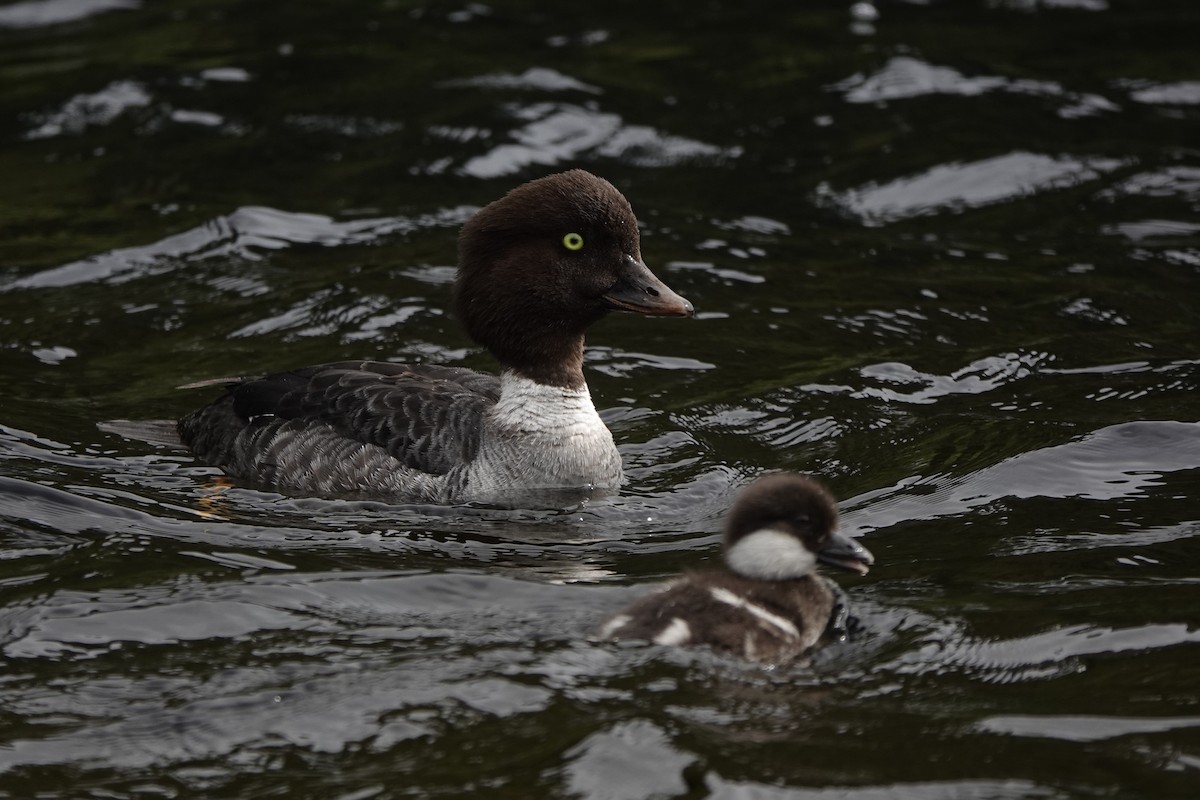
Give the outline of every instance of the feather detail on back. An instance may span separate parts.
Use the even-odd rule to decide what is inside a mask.
[[[780,663],[793,659],[815,646],[824,634],[834,608],[834,596],[824,578],[816,575],[782,583],[768,583],[744,578],[722,570],[688,572],[661,591],[636,601],[604,624],[599,631],[601,638],[635,639],[680,646],[707,646],[719,651],[756,661]]]
[[[298,445],[299,432],[312,426],[314,436],[327,439],[326,448],[335,440],[344,440],[347,445],[365,445],[413,470],[438,476],[474,459],[478,450],[483,417],[499,398],[500,379],[461,368],[404,365],[378,362],[339,362],[289,371],[255,379],[231,387],[224,398],[181,419],[179,426],[181,438],[203,459],[236,474],[257,475],[258,481],[270,486],[278,482],[266,473],[278,470],[279,464],[262,464],[255,454],[267,452],[269,443],[284,435]],[[321,460],[334,460],[331,453]]]

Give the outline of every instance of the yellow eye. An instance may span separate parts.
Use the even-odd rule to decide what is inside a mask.
[[[582,249],[584,245],[583,237],[580,234],[572,232],[565,235],[562,240],[563,246],[572,251],[577,251]]]

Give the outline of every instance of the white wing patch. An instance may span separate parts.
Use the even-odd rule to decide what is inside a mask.
[[[630,615],[622,614],[618,614],[604,623],[597,633],[597,638],[602,639],[607,639],[613,636],[619,630],[627,624],[632,618]]]
[[[769,528],[763,528],[741,538],[727,550],[725,557],[727,563],[732,570],[746,577],[761,580],[781,580],[799,578],[812,572],[817,562],[816,556],[795,536]]]
[[[717,587],[710,589],[711,596],[718,601],[744,610],[768,625],[772,626],[790,638],[799,638],[799,631],[791,621],[747,600],[724,588]]]
[[[676,617],[659,633],[655,636],[653,640],[655,644],[672,646],[685,644],[691,639],[691,631],[689,626],[686,621],[680,618]]]

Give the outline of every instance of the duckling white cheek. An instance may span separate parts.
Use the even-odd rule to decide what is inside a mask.
[[[725,558],[727,563],[732,570],[746,577],[765,580],[780,580],[797,578],[812,572],[816,565],[817,557],[792,535],[768,528],[764,528],[747,535],[739,540],[727,550]]]

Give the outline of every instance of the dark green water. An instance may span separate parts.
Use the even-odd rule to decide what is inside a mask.
[[[0,5],[0,678],[0,798],[714,797],[747,799],[1186,798],[1200,788],[1200,10],[1192,0],[1028,0],[880,2],[877,20],[856,19],[849,2],[765,3],[448,4],[38,0]],[[607,176],[628,194],[643,223],[645,259],[699,310],[695,321],[610,317],[589,336],[588,382],[625,455],[630,484],[619,498],[569,513],[420,509],[209,489],[216,473],[179,452],[127,440],[97,427],[106,420],[173,418],[208,398],[179,384],[356,356],[492,367],[447,314],[456,228],[470,211],[526,179],[577,165]],[[698,653],[590,644],[595,622],[669,574],[713,557],[722,514],[735,490],[768,469],[813,471],[842,498],[845,530],[863,535],[879,562],[866,578],[844,578],[863,630],[806,664],[766,671]]]

